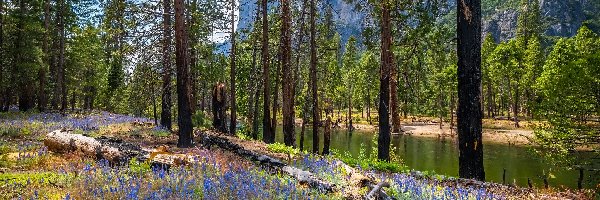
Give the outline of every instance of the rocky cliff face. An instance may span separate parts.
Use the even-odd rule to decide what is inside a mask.
[[[591,0],[540,0],[540,6],[541,16],[544,24],[541,25],[545,28],[544,33],[549,36],[553,36],[570,37],[576,34],[578,30],[586,20],[596,19],[600,16],[598,13],[598,3]],[[482,29],[484,33],[489,33],[498,41],[504,41],[514,37],[516,33],[517,21],[518,15],[519,17],[518,9],[515,8],[497,12],[492,14],[490,20],[484,20]]]
[[[540,0],[540,10],[544,23],[545,35],[552,36],[570,37],[576,34],[578,30],[586,20],[594,19],[600,21],[600,0]],[[333,13],[337,31],[341,34],[343,45],[351,35],[360,40],[360,34],[366,25],[373,22],[368,21],[368,14],[355,11],[354,6],[347,3],[343,0],[324,0],[320,2],[321,11],[326,6],[331,6],[334,11]],[[483,34],[491,34],[498,41],[504,41],[514,37],[516,33],[517,21],[519,15],[518,8],[507,8],[502,10],[486,9],[484,10],[495,10],[491,13],[483,13],[484,19],[482,25]],[[238,28],[242,28],[246,29],[251,27],[254,17],[256,7],[255,4],[256,0],[240,0],[240,20]],[[444,12],[453,12],[456,8],[456,4],[455,0],[448,0],[446,8],[439,8]],[[449,23],[455,23],[453,19]]]

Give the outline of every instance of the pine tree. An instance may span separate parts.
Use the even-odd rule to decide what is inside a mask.
[[[390,160],[390,137],[391,139],[389,120],[389,100],[390,94],[389,95],[390,86],[389,88],[390,78],[390,68],[392,65],[393,56],[391,47],[392,43],[391,29],[390,4],[389,0],[381,0],[381,59],[380,82],[379,105],[379,124],[378,147],[378,159],[388,161]]]
[[[319,138],[318,131],[320,122],[319,113],[318,93],[317,88],[317,69],[318,59],[317,55],[316,32],[316,9],[315,0],[310,0],[310,76],[312,99],[312,116],[313,124],[312,134],[313,140],[312,144],[313,144],[312,150],[316,155],[319,151]]]
[[[295,119],[294,106],[294,100],[295,96],[294,93],[295,83],[292,71],[293,71],[291,64],[291,19],[290,4],[289,0],[282,0],[281,10],[282,20],[281,32],[282,50],[281,54],[282,66],[282,73],[283,77],[282,85],[283,105],[282,109],[283,121],[284,143],[288,146],[295,146],[295,138],[294,123]]]
[[[267,0],[262,0],[262,54],[261,54],[263,69],[263,110],[263,141],[266,143],[274,143],[274,131],[271,125],[271,121],[269,105],[270,99],[270,85],[269,76],[270,72],[269,65],[269,41],[268,37],[269,33],[268,10],[268,4]]]
[[[177,146],[185,148],[191,147],[193,144],[193,127],[191,119],[190,101],[189,80],[189,69],[187,49],[187,32],[184,13],[185,13],[185,6],[183,0],[175,0],[175,27],[176,49],[177,82],[178,116],[179,137]]]
[[[171,97],[171,79],[172,75],[171,58],[171,14],[171,0],[163,0],[163,23],[162,60],[163,69],[162,80],[162,105],[161,118],[160,122],[161,126],[171,131],[172,126],[171,113],[172,102]]]

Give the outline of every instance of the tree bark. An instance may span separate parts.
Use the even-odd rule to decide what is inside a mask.
[[[5,92],[4,77],[4,72],[5,60],[3,59],[4,60],[0,60],[0,94],[2,94],[2,97],[0,97],[0,112],[8,111],[7,110],[7,108],[5,111],[5,104],[7,101],[8,96],[7,96]],[[4,42],[4,13],[3,15],[4,9],[4,0],[0,0],[0,57],[5,57]]]
[[[259,77],[260,73],[257,63],[257,51],[258,49],[257,44],[257,40],[253,39],[252,42],[252,68],[251,77],[252,83],[249,83],[249,90],[247,91],[252,91],[251,97],[248,106],[250,109],[249,114],[249,118],[252,124],[252,131],[251,136],[254,140],[258,140],[258,105],[260,92],[261,82]],[[257,5],[255,21],[256,26],[260,20],[261,13],[260,10],[260,5]]]
[[[317,87],[317,67],[318,57],[317,59],[316,28],[315,21],[316,9],[315,0],[310,0],[310,74],[312,98],[312,105],[313,103],[312,112],[313,126],[312,130],[313,140],[313,145],[312,149],[313,153],[318,154],[319,150],[319,137],[318,132],[320,119],[319,118],[318,94]]]
[[[236,111],[237,107],[236,102],[236,87],[235,83],[236,75],[236,41],[235,18],[235,12],[236,0],[231,1],[232,6],[231,13],[231,57],[230,88],[230,94],[231,92],[230,100],[231,104],[230,107],[231,117],[230,122],[230,126],[229,130],[231,135],[235,135],[237,124],[237,115]]]
[[[262,54],[261,56],[263,68],[263,131],[263,141],[268,144],[274,143],[274,138],[273,129],[271,125],[270,112],[269,106],[270,98],[270,85],[269,76],[270,72],[269,65],[269,57],[268,36],[269,32],[268,15],[268,4],[267,0],[262,0]]]
[[[329,155],[330,153],[330,149],[331,137],[330,139],[331,131],[331,118],[328,114],[324,126],[324,142],[322,154],[325,155]]]
[[[283,76],[282,87],[283,103],[282,107],[284,142],[287,146],[295,146],[295,141],[294,123],[295,119],[294,106],[294,94],[295,84],[293,71],[291,63],[291,24],[290,4],[289,0],[282,0],[282,28],[281,32],[282,38],[282,70]]]
[[[275,139],[276,135],[277,119],[277,114],[279,110],[279,98],[278,100],[280,85],[281,67],[282,62],[281,59],[282,49],[281,44],[278,49],[278,53],[277,56],[279,61],[280,62],[276,64],[275,75],[275,85],[273,93],[272,112],[272,118],[271,125],[274,131],[273,132],[273,136]],[[281,40],[280,43],[282,43]]]
[[[392,59],[391,44],[392,40],[390,23],[391,19],[390,14],[390,4],[389,0],[382,0],[381,3],[382,12],[381,23],[381,61],[380,78],[379,111],[378,109],[379,117],[378,153],[378,159],[388,161],[390,160],[389,152],[390,150],[390,138],[389,109],[388,105],[390,97],[389,91],[390,79],[390,68],[392,64]]]
[[[161,118],[160,122],[161,126],[169,130],[172,130],[171,115],[172,102],[171,97],[171,79],[172,75],[171,58],[171,17],[170,13],[171,9],[171,0],[163,0],[163,44],[162,50],[163,56],[162,60],[163,68],[163,74],[162,79],[163,83],[162,88],[162,105]]]
[[[58,54],[57,73],[57,84],[58,90],[56,95],[59,95],[61,104],[60,107],[60,111],[63,112],[67,109],[67,94],[65,76],[65,65],[64,67],[65,62],[64,58],[65,50],[65,37],[64,14],[64,0],[58,0],[57,5],[58,10],[57,11],[57,28],[59,40],[58,43],[58,48],[59,56]]]
[[[212,103],[213,123],[213,127],[217,130],[222,133],[226,133],[227,131],[226,122],[225,109],[226,111],[225,104],[226,104],[225,85],[222,83],[216,83],[213,89],[212,96]]]
[[[398,104],[398,93],[397,95],[398,87],[398,72],[397,67],[394,61],[394,53],[390,48],[390,56],[391,56],[389,65],[390,71],[390,106],[392,118],[392,132],[395,133],[399,133],[402,131],[401,128],[401,122],[399,112],[400,112]],[[393,37],[390,37],[390,44],[393,44]]]
[[[518,84],[515,84],[515,90],[514,94],[513,109],[514,117],[515,127],[518,128],[520,127],[518,119],[519,107],[519,88]]]
[[[178,122],[179,130],[178,147],[187,148],[193,145],[193,139],[192,135],[193,127],[191,117],[189,90],[189,69],[187,51],[187,37],[184,12],[185,8],[183,0],[175,0],[175,23],[176,31],[175,35],[176,39],[176,54],[177,76],[178,113]]]
[[[352,118],[352,94],[350,94],[348,100],[348,125],[347,127],[348,131],[352,131],[354,130]],[[351,91],[350,93],[352,93],[352,88]]]
[[[480,87],[481,81],[481,7],[480,0],[457,0],[457,30],[458,40],[457,44],[458,56],[458,108],[457,113],[459,141],[459,176],[462,178],[470,178],[485,181],[485,176],[483,161],[482,126],[482,115],[480,99],[481,95]]]
[[[50,0],[46,0],[44,7],[44,35],[43,44],[44,60],[44,64],[40,68],[38,76],[39,83],[38,94],[38,110],[42,112],[45,111],[47,103],[47,96],[45,91],[47,78],[46,77],[47,69],[50,64],[50,54],[49,47],[48,42],[49,44],[50,24]]]
[[[255,86],[256,87],[254,96],[255,96],[254,102],[253,116],[253,120],[252,118],[253,123],[252,132],[252,138],[256,140],[258,137],[259,121],[258,123],[259,115],[259,100],[260,90],[261,84],[260,86],[260,81],[257,80],[257,82]]]
[[[372,125],[371,112],[371,104],[370,91],[370,87],[367,87],[367,95],[366,93],[367,97],[367,118],[369,125]]]

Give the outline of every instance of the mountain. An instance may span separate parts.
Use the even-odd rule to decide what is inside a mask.
[[[544,24],[544,34],[551,36],[570,37],[576,34],[578,29],[585,23],[589,22],[590,28],[596,32],[600,32],[600,0],[540,0],[540,9]],[[505,41],[515,36],[519,13],[518,9],[520,0],[482,0],[482,15],[483,20],[482,25],[483,34],[491,34],[498,41]],[[321,0],[319,6],[320,13],[324,13],[325,6],[331,6],[336,29],[341,36],[344,45],[350,36],[354,36],[360,41],[361,37],[361,33],[367,25],[371,23],[368,18],[369,14],[355,10],[353,5],[349,4],[344,0]],[[246,29],[247,30],[251,29],[256,13],[256,0],[240,0],[240,17],[238,25],[238,30]],[[456,4],[456,0],[448,0],[445,7],[440,8],[440,11],[447,14],[445,23],[455,23],[453,16],[455,16]],[[273,2],[271,11],[276,12],[276,6]]]
[[[599,21],[600,17],[600,4],[598,0],[540,0],[540,6],[541,16],[543,20],[544,34],[548,36],[570,37],[575,35],[584,22],[592,22],[592,26]],[[484,33],[490,33],[498,41],[504,41],[514,37],[516,33],[517,21],[519,14],[517,6],[501,10],[496,10],[491,13],[487,13],[489,18],[483,21],[483,25],[482,29]],[[591,28],[598,32],[597,26]]]

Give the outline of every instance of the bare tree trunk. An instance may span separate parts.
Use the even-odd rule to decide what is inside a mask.
[[[398,87],[398,71],[394,61],[394,55],[393,51],[389,50],[391,55],[389,66],[390,70],[390,104],[392,119],[392,132],[395,133],[399,133],[402,131],[401,128],[401,122],[399,113],[398,98],[398,93],[397,95]],[[393,37],[392,36],[389,42],[393,44]]]
[[[291,63],[291,23],[290,4],[289,0],[282,0],[281,10],[282,12],[281,45],[282,50],[281,54],[282,66],[282,97],[283,105],[282,103],[283,125],[284,143],[288,146],[295,146],[295,140],[294,123],[295,119],[294,106],[294,92],[295,84],[292,66]]]
[[[205,110],[206,96],[206,80],[204,80],[202,81],[201,92],[201,110],[204,114]]]
[[[263,78],[263,110],[263,141],[269,144],[274,142],[274,138],[273,129],[271,125],[270,112],[269,106],[270,98],[270,86],[269,75],[270,71],[269,66],[269,51],[268,36],[269,32],[268,11],[268,4],[267,0],[262,0],[262,52]]]
[[[60,88],[61,104],[60,111],[64,112],[67,107],[67,93],[65,77],[65,65],[64,67],[65,61],[65,34],[64,15],[64,11],[65,7],[64,0],[58,0],[58,8],[59,8],[57,12],[58,18],[59,45],[58,69],[58,84]]]
[[[312,106],[313,129],[313,146],[312,150],[316,155],[319,151],[319,140],[318,131],[320,119],[319,118],[318,93],[317,88],[317,67],[318,57],[317,59],[316,28],[315,21],[316,9],[315,0],[310,0],[310,46],[310,74],[312,98],[313,108]]]
[[[162,62],[163,66],[163,73],[162,79],[163,83],[162,88],[162,105],[161,118],[160,122],[161,126],[169,130],[173,129],[172,128],[171,117],[171,109],[172,105],[171,94],[171,79],[172,75],[171,58],[171,17],[170,13],[171,9],[170,0],[163,0],[163,50],[162,48],[163,58]]]
[[[367,97],[367,119],[369,124],[372,125],[371,110],[371,106],[370,91],[370,87],[367,87],[367,95],[366,93]]]
[[[488,81],[486,85],[487,85],[487,92],[488,99],[487,97],[488,105],[487,113],[488,111],[488,117],[492,118],[496,116],[494,116],[493,105],[493,97],[492,90],[491,81]]]
[[[43,44],[44,60],[44,64],[40,68],[39,74],[38,103],[38,108],[41,112],[45,111],[47,103],[47,96],[45,91],[47,79],[46,77],[47,69],[50,64],[50,54],[49,47],[48,42],[49,44],[50,24],[50,0],[46,0],[44,7],[44,31],[45,29],[44,36]]]
[[[390,4],[389,0],[382,0],[381,3],[382,12],[381,19],[381,63],[380,76],[379,115],[379,124],[378,147],[378,159],[388,161],[390,160],[390,137],[389,111],[390,87],[390,68],[392,64],[393,55],[391,51],[392,40],[391,33],[391,27],[390,23],[391,19],[390,14]]]
[[[224,84],[222,83],[216,83],[213,89],[212,96],[212,103],[213,123],[213,127],[222,133],[226,133],[227,132],[226,121],[225,110],[227,109],[225,108],[226,102],[226,96],[225,92],[226,88]]]
[[[352,118],[352,96],[350,93],[348,100],[348,124],[347,128],[349,132],[350,131],[354,130]],[[352,92],[352,89],[351,90]]]
[[[254,140],[258,139],[258,135],[259,123],[258,121],[259,117],[259,110],[258,112],[259,105],[259,101],[260,89],[261,85],[259,80],[257,80],[255,92],[255,97],[254,101],[253,117],[252,122],[253,120],[252,137]]]
[[[184,15],[185,11],[184,0],[175,0],[175,24],[176,30],[175,34],[176,42],[176,54],[177,76],[178,114],[179,137],[177,147],[187,148],[193,145],[193,139],[192,135],[193,127],[191,119],[191,115],[189,95],[189,69],[187,53],[187,38],[185,19]]]
[[[199,72],[198,73],[197,65],[198,57],[196,49],[196,44],[198,39],[195,31],[193,28],[197,26],[197,22],[196,17],[194,17],[191,10],[193,9],[197,9],[197,0],[193,0],[190,5],[188,5],[187,17],[189,22],[188,27],[189,32],[188,33],[188,44],[190,64],[190,107],[191,114],[193,115],[196,113],[197,107],[198,94],[197,89],[198,76]]]
[[[237,115],[236,111],[237,107],[236,102],[236,88],[235,84],[236,74],[236,39],[235,20],[235,16],[236,0],[231,1],[232,6],[231,13],[231,57],[230,88],[231,95],[230,98],[231,105],[230,106],[231,117],[230,122],[230,129],[229,127],[230,134],[235,135],[237,124]]]
[[[253,71],[251,73],[251,77],[252,83],[249,84],[249,91],[253,91],[248,106],[250,108],[249,117],[251,121],[252,125],[252,132],[251,134],[253,139],[256,140],[258,139],[258,105],[260,92],[261,82],[259,77],[260,73],[257,63],[257,51],[258,49],[256,40],[252,40],[252,47],[253,48],[252,55],[252,67]],[[255,21],[255,24],[259,24],[256,22],[260,21],[261,12],[260,11],[260,5],[257,5]]]
[[[331,138],[330,140],[331,130],[331,116],[327,115],[327,118],[325,122],[324,129],[324,144],[322,154],[325,155],[329,155],[330,153],[330,146]]]
[[[462,178],[470,178],[485,181],[485,175],[483,163],[482,124],[482,115],[480,99],[481,95],[480,87],[481,83],[481,9],[480,0],[457,0],[457,30],[458,40],[457,44],[458,56],[458,90],[459,98],[457,115],[458,119],[459,147],[459,176]]]
[[[278,52],[277,56],[279,61],[276,65],[275,76],[275,85],[273,93],[272,114],[272,126],[273,130],[276,130],[277,124],[277,114],[279,110],[279,98],[278,100],[280,88],[279,82],[280,84],[281,68],[282,62],[281,57],[282,53],[282,49],[281,44],[278,48]],[[273,132],[273,137],[276,137],[276,131]],[[281,40],[280,43],[282,43]]]
[[[519,107],[519,88],[517,83],[515,86],[514,98],[513,105],[514,119],[516,129],[520,127],[518,119]]]
[[[5,92],[4,77],[4,68],[5,64],[7,64],[4,59],[0,61],[0,93],[3,97],[0,97],[0,112],[8,111],[7,110],[7,108],[5,111],[5,105],[8,100],[8,96]],[[4,9],[4,0],[0,0],[0,57],[4,58],[6,56],[4,48],[4,13],[3,15]]]

